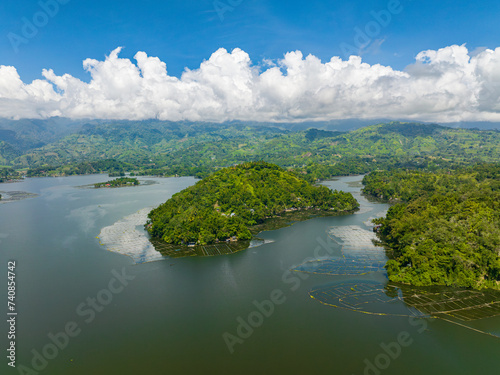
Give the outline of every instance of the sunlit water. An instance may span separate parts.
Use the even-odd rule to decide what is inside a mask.
[[[1,191],[26,191],[40,196],[0,205],[0,267],[4,286],[0,288],[0,299],[6,307],[7,295],[6,269],[8,260],[16,260],[17,310],[16,364],[28,367],[39,366],[41,374],[106,374],[410,374],[498,374],[500,340],[437,319],[413,321],[406,317],[368,315],[324,305],[310,298],[308,292],[332,283],[356,280],[386,282],[384,271],[358,276],[307,275],[288,271],[324,252],[341,253],[341,246],[327,241],[331,226],[356,226],[369,230],[370,219],[384,214],[389,206],[367,201],[359,195],[359,177],[348,177],[325,183],[328,187],[351,191],[361,203],[361,210],[354,215],[310,219],[279,230],[261,233],[260,237],[274,242],[226,256],[169,259],[136,265],[133,258],[105,250],[97,238],[101,230],[146,207],[155,206],[196,181],[192,178],[152,178],[159,184],[115,189],[87,189],[79,186],[108,180],[104,174],[61,178],[38,178],[0,186]],[[500,332],[500,318],[491,318],[474,323],[477,328]],[[1,336],[2,348],[7,349],[7,323],[3,323]],[[15,374],[19,372],[8,367],[5,355],[0,373]],[[49,337],[51,333],[62,339],[55,353]],[[58,333],[69,327],[73,336],[64,341]],[[35,357],[44,350],[49,359]],[[120,283],[116,274],[129,278]],[[390,308],[396,310],[405,308],[397,304]],[[272,299],[277,303],[261,302]]]

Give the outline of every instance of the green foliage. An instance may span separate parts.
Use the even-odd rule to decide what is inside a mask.
[[[116,172],[121,172],[124,170],[130,170],[133,168],[130,164],[114,160],[115,159],[106,159],[103,160],[70,164],[58,167],[45,166],[29,169],[27,173],[27,177],[46,176],[62,176],[77,175],[98,173],[107,172],[111,173]]]
[[[395,122],[370,126],[346,133],[311,129],[304,131],[289,131],[270,126],[261,126],[238,124],[194,124],[152,121],[136,123],[132,122],[84,126],[82,130],[38,149],[34,149],[12,161],[13,166],[39,168],[36,175],[44,175],[51,165],[59,174],[64,165],[70,169],[82,162],[109,159],[127,163],[131,166],[127,171],[133,171],[140,175],[178,176],[193,175],[202,178],[222,168],[245,162],[264,160],[302,174],[309,181],[348,174],[367,173],[380,168],[387,169],[407,166],[430,169],[447,167],[451,164],[468,165],[481,161],[495,162],[500,154],[500,133],[496,131],[485,131],[466,129],[455,129],[434,125]]]
[[[21,155],[21,152],[17,149],[6,142],[0,140],[0,165],[8,164],[17,157]]]
[[[305,138],[310,141],[314,141],[316,139],[322,138],[333,137],[342,134],[342,132],[334,131],[328,131],[313,128],[309,129],[305,132]]]
[[[0,183],[10,181],[8,180],[13,180],[20,179],[23,175],[19,172],[18,172],[11,168],[5,167],[1,167],[0,165]]]
[[[402,201],[390,208],[385,218],[376,220],[381,225],[378,234],[383,243],[393,251],[392,258],[386,266],[390,280],[419,286],[432,284],[477,288],[489,287],[500,289],[500,164],[481,164],[474,167],[460,169],[455,171],[423,172],[397,170],[389,172],[374,172],[364,178],[364,192],[380,197]]]
[[[108,175],[110,177],[124,177],[125,175],[126,174],[122,171],[118,171],[114,172],[109,172]]]
[[[4,141],[10,145],[15,149],[21,151],[16,156],[33,149],[38,148],[55,141],[79,129],[83,123],[88,122],[88,120],[74,120],[55,117],[45,119],[27,119],[11,120],[0,117],[0,141]],[[98,120],[93,120],[93,122],[98,122]]]
[[[309,210],[323,210],[337,213],[355,210],[359,205],[351,194],[338,191],[332,191],[323,186],[317,187],[275,165],[262,162],[251,162],[220,170],[190,187],[174,195],[166,202],[149,213],[150,222],[147,227],[152,236],[161,238],[168,243],[189,243],[208,244],[234,237],[240,240],[251,239],[251,233],[249,228],[288,211]]]

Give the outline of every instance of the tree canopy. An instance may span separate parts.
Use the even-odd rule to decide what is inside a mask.
[[[329,189],[324,186],[313,186],[301,178],[275,165],[263,162],[250,162],[222,169],[188,188],[174,195],[169,200],[150,212],[147,227],[153,237],[162,238],[165,242],[177,244],[186,243],[208,244],[234,237],[240,240],[249,240],[252,236],[250,228],[282,213],[299,210],[321,210],[333,213],[337,213],[355,210],[359,205],[351,194]]]
[[[135,186],[141,184],[138,182],[140,181],[135,178],[124,177],[120,177],[113,180],[108,181],[94,184],[94,188],[111,187]]]
[[[373,172],[364,178],[365,192],[379,197],[401,201],[389,209],[386,217],[375,221],[382,226],[378,230],[379,237],[386,246],[392,250],[391,258],[386,265],[390,280],[419,286],[436,284],[441,285],[478,288],[488,287],[500,289],[500,164],[481,164],[474,167],[450,171],[431,172],[395,170],[388,172]]]

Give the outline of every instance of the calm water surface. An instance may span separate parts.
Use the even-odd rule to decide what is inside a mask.
[[[313,219],[259,235],[275,242],[227,256],[173,259],[137,265],[128,257],[106,251],[96,238],[101,229],[142,208],[159,204],[175,193],[197,182],[194,178],[150,179],[159,182],[153,185],[116,189],[86,189],[79,186],[108,180],[105,174],[73,177],[28,179],[18,183],[0,185],[2,191],[25,191],[38,194],[36,198],[0,205],[0,273],[4,282],[0,292],[1,303],[6,307],[6,269],[8,260],[16,260],[17,300],[17,364],[32,368],[33,356],[46,350],[52,358],[45,363],[35,360],[34,364],[43,369],[40,374],[298,374],[499,374],[500,340],[438,320],[421,320],[428,327],[424,331],[404,317],[367,315],[325,306],[311,299],[307,292],[313,288],[334,282],[356,279],[382,281],[386,279],[383,273],[354,277],[312,275],[304,280],[286,272],[312,256],[331,226],[357,225],[365,229],[363,222],[384,213],[388,205],[368,202],[359,195],[359,175],[325,183],[328,187],[352,191],[363,205],[359,214],[354,215]],[[257,310],[254,303],[269,299],[274,289],[282,292],[281,302],[258,326],[234,343],[231,354],[223,338],[225,332],[236,337],[238,326]],[[61,332],[73,321],[79,332],[54,353],[49,335]],[[409,344],[390,359],[381,347],[396,341],[402,332],[406,332]],[[113,271],[133,277],[122,290],[112,283],[115,293],[109,292],[109,283],[115,276]],[[477,327],[500,334],[500,318],[496,317],[475,323]],[[8,367],[5,355],[0,366],[1,375],[23,373]],[[0,335],[5,354],[7,325],[4,321]],[[108,305],[91,308],[92,299],[98,296]],[[369,367],[378,362],[379,368]]]

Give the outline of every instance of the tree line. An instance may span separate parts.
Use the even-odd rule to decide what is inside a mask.
[[[419,286],[434,285],[442,285],[475,288],[500,288],[500,164],[480,164],[475,166],[443,171],[422,171],[400,170],[372,172],[363,179],[365,193],[396,202],[389,210],[385,218],[376,219],[375,223],[380,225],[378,236],[386,247],[391,250],[390,260],[385,264],[390,280]]]

